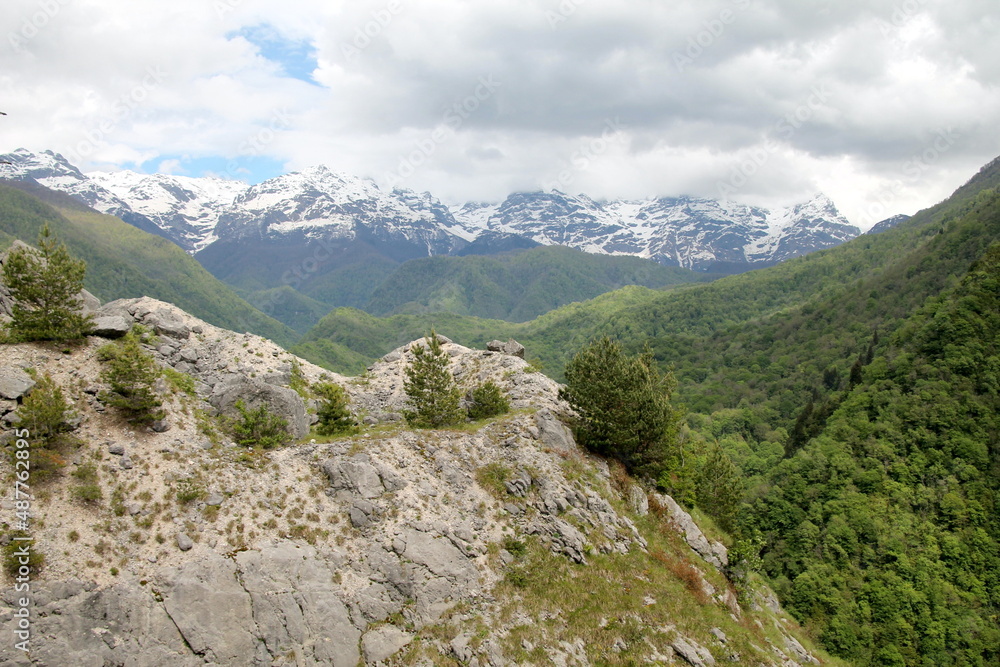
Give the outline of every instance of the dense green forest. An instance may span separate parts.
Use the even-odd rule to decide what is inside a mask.
[[[516,336],[552,375],[560,378],[567,360],[588,342],[607,334],[636,354],[647,347],[663,367],[672,369],[678,383],[674,398],[686,408],[685,467],[656,481],[689,505],[698,505],[730,530],[733,538],[760,538],[763,568],[786,606],[829,651],[859,665],[1000,665],[1000,403],[1000,161],[995,161],[949,198],[893,229],[759,271],[664,291],[631,287],[563,307],[521,324],[451,315],[398,315],[382,319],[346,308],[332,312],[309,334],[298,350],[324,362],[361,364],[434,327],[464,344],[479,346],[492,337]],[[703,494],[700,470],[730,470],[744,500],[723,512]]]
[[[215,325],[239,331],[251,331],[288,346],[294,339],[294,332],[281,323],[265,315],[245,302],[227,286],[216,279],[174,243],[142,231],[114,217],[99,214],[67,197],[36,187],[29,192],[0,184],[0,249],[7,248],[16,238],[33,245],[46,222],[60,241],[65,243],[72,254],[87,262],[85,287],[102,301],[143,296],[148,296],[172,303]],[[40,200],[37,195],[46,197],[51,203]]]
[[[687,283],[709,281],[716,276],[658,264],[646,259],[590,254],[564,246],[546,246],[493,256],[435,257],[412,260],[403,264],[373,292],[364,310],[376,315],[444,312],[517,322],[533,319],[560,306],[593,298],[603,293],[630,285],[658,288]]]
[[[442,312],[515,322],[530,320],[557,307],[591,298],[630,285],[658,288],[710,281],[718,276],[659,264],[647,259],[589,254],[569,247],[545,246],[485,256],[476,255],[424,257],[397,263],[364,243],[347,250],[331,250],[332,257],[319,270],[288,286],[286,267],[303,265],[310,251],[299,243],[272,243],[265,247],[267,254],[254,263],[240,259],[243,255],[213,247],[196,256],[219,277],[255,306],[303,334],[333,308],[355,308],[380,316]]]

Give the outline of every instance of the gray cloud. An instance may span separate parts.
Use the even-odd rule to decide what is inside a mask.
[[[238,156],[248,138],[271,132],[261,154],[295,168],[318,162],[385,182],[420,150],[419,164],[402,184],[454,200],[500,198],[511,190],[544,187],[569,168],[569,189],[606,197],[687,194],[717,196],[720,183],[742,181],[731,196],[746,200],[789,201],[823,189],[857,222],[891,189],[890,212],[911,212],[946,195],[1000,150],[993,127],[1000,111],[1000,14],[993,0],[720,0],[663,3],[650,0],[500,0],[483,4],[453,0],[307,0],[279,8],[261,0],[180,0],[167,4],[11,0],[0,20],[0,90],[5,108],[4,150],[23,145],[77,154],[84,164],[131,165],[152,170],[165,156]],[[311,84],[285,75],[293,69],[236,34],[255,27],[308,51],[318,64]],[[610,122],[622,128],[601,152],[581,149],[598,141]],[[905,166],[916,157],[926,163],[916,178]],[[272,128],[276,112],[288,121]],[[149,72],[162,73],[150,86]]]

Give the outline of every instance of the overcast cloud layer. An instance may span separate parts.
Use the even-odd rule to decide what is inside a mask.
[[[267,2],[260,0],[133,0],[6,0],[0,21],[0,135],[0,149],[53,149],[85,170],[127,168],[200,176],[209,173],[250,182],[319,163],[389,185],[429,191],[448,202],[501,199],[514,190],[558,189],[600,198],[636,198],[687,194],[771,205],[801,200],[820,190],[829,195],[853,223],[865,227],[896,212],[912,213],[943,198],[1000,152],[1000,9],[995,0],[532,0],[378,0]]]

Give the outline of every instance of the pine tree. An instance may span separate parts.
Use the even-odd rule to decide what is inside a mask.
[[[312,389],[319,399],[319,405],[317,409],[318,422],[317,431],[320,435],[328,436],[353,431],[356,425],[356,421],[348,408],[349,398],[344,388],[332,382],[320,382],[313,385]]]
[[[13,340],[28,341],[48,340],[63,341],[80,339],[92,329],[92,317],[80,313],[81,305],[80,294],[86,269],[85,262],[71,257],[64,244],[58,244],[47,224],[40,233],[37,250],[17,248],[11,250],[3,266],[3,279],[14,301],[10,333]]]
[[[414,344],[411,349],[415,360],[405,369],[404,389],[409,398],[413,409],[404,413],[408,423],[416,427],[437,428],[458,423],[464,420],[465,415],[460,407],[461,394],[448,367],[448,356],[443,349],[433,329],[425,339],[425,345]]]
[[[624,353],[619,343],[605,337],[582,349],[568,364],[565,373],[567,383],[561,395],[577,413],[576,435],[582,445],[602,455],[619,459],[632,474],[647,475],[655,479],[668,470],[673,459],[677,459],[677,432],[681,415],[671,404],[670,399],[675,383],[670,372],[662,376],[653,368],[651,353],[629,356]]]
[[[745,483],[735,465],[723,449],[716,443],[709,453],[704,463],[698,471],[696,485],[696,503],[715,518],[721,528],[728,531],[733,530],[736,517],[745,493]]]
[[[142,349],[137,335],[134,331],[127,334],[120,342],[106,345],[99,350],[99,357],[107,364],[101,373],[101,378],[110,385],[110,391],[102,393],[101,399],[122,411],[128,420],[137,423],[149,423],[163,417],[162,403],[154,388],[154,383],[162,374],[154,358]]]

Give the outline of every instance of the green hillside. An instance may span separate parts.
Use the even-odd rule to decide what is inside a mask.
[[[640,258],[596,255],[561,246],[545,246],[522,251],[491,256],[435,257],[412,260],[403,264],[376,289],[363,309],[376,315],[444,312],[517,322],[527,321],[563,305],[592,298],[604,293],[630,285],[658,288],[686,283],[707,281],[715,277],[675,267],[668,267]]]
[[[834,397],[837,405],[812,439],[767,475],[744,514],[744,523],[766,535],[765,566],[785,604],[832,652],[862,665],[1000,665],[1000,408],[1000,244],[994,243],[957,286],[945,291],[904,322],[881,352],[873,356],[849,389]],[[985,198],[971,213],[1000,223],[1000,196]]]
[[[328,335],[337,347],[371,358],[433,326],[462,343],[475,346],[492,337],[516,336],[557,378],[567,359],[587,341],[607,333],[637,351],[648,345],[662,365],[673,367],[679,384],[675,394],[689,411],[682,439],[687,468],[660,482],[685,503],[697,504],[691,471],[701,468],[717,442],[742,475],[747,491],[732,537],[761,536],[763,567],[784,603],[829,651],[858,665],[1000,665],[1000,255],[1000,161],[991,163],[950,198],[893,229],[768,268],[703,285],[681,286],[667,292],[631,287],[559,308],[529,322],[514,324],[452,316],[397,316],[381,319],[344,310],[331,313],[305,338],[316,347]]]
[[[120,298],[148,296],[169,302],[215,325],[238,331],[251,331],[287,346],[297,338],[292,330],[249,305],[224,284],[217,280],[177,246],[166,240],[146,233],[111,216],[102,215],[65,198],[46,195],[51,204],[19,189],[0,184],[0,244],[6,248],[15,238],[33,244],[43,226],[48,223],[57,237],[67,245],[73,255],[87,261],[86,288],[104,302]]]

